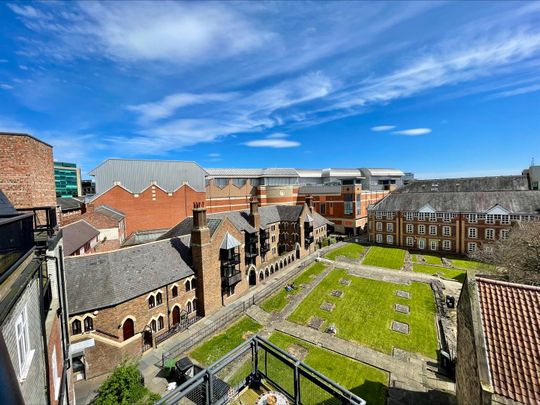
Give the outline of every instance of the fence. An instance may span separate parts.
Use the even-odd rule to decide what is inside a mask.
[[[275,278],[262,290],[255,293],[247,299],[240,300],[239,302],[229,305],[223,309],[224,313],[222,316],[206,326],[198,328],[195,332],[191,332],[185,339],[169,350],[162,353],[161,363],[156,365],[164,367],[167,359],[172,358],[177,358],[184,353],[210,336],[223,329],[249,309],[253,305],[257,305],[281,289],[295,277],[316,261],[317,257],[312,255],[305,258],[300,263],[294,262],[295,267],[287,272],[285,276],[279,279]],[[340,246],[342,244],[338,243],[333,245],[319,250],[321,255],[326,254],[328,251]]]
[[[204,405],[225,404],[236,400],[243,394],[245,389],[261,385],[263,389],[277,391],[286,396],[290,403],[311,405],[315,404],[336,405],[365,405],[365,401],[271,343],[257,336],[255,336],[230,352],[215,363],[200,372],[158,401],[157,404],[191,404]]]

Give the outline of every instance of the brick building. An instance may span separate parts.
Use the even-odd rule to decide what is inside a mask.
[[[304,206],[273,206],[259,207],[258,201],[251,200],[251,210],[207,215],[207,209],[201,204],[195,204],[193,215],[183,220],[157,241],[110,252],[66,258],[66,274],[70,312],[72,348],[76,378],[90,378],[109,371],[126,354],[137,355],[177,332],[199,317],[207,316],[238,299],[252,287],[297,260],[315,251],[317,241],[326,236],[329,222],[314,212],[310,198]]]
[[[540,400],[540,356],[538,351],[540,339],[540,317],[538,311],[540,304],[540,287],[505,282],[485,277],[469,275],[463,287],[458,304],[458,321],[456,380],[456,395],[459,404],[538,404]]]
[[[529,182],[526,175],[514,176],[428,180],[416,181],[397,190],[369,208],[368,225],[369,240],[376,243],[406,247],[412,249],[461,254],[468,254],[480,249],[490,249],[490,244],[499,239],[505,239],[513,225],[520,221],[540,221],[540,191],[529,189]]]

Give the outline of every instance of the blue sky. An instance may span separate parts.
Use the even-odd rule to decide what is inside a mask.
[[[540,162],[540,2],[495,2],[389,2],[260,2],[196,3],[92,2],[68,3],[50,2],[0,2],[0,130],[27,131],[55,146],[55,159],[76,162],[87,172],[108,157],[196,160],[204,167],[396,167],[424,177],[518,173],[535,157]]]

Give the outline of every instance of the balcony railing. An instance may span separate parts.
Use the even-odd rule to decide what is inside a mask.
[[[260,248],[261,254],[263,254],[269,251],[270,249],[270,244],[268,243],[262,243]]]
[[[241,281],[241,276],[242,276],[240,271],[236,271],[236,272],[230,275],[222,276],[222,287],[229,287],[234,285]]]
[[[34,238],[38,246],[46,243],[47,239],[53,236],[58,232],[58,228],[56,212],[56,207],[34,207],[30,208],[23,208],[18,211],[33,212],[33,218]]]
[[[314,240],[313,236],[310,236],[305,238],[305,245],[309,245],[313,243],[314,241]]]
[[[257,245],[252,245],[247,247],[246,246],[245,255],[247,257],[252,258],[258,256],[259,253],[258,252]]]
[[[10,272],[11,267],[17,263],[24,256],[34,248],[33,220],[31,214],[22,214],[9,218],[0,218],[0,277]]]
[[[232,266],[240,264],[240,254],[238,253],[233,253],[235,254],[230,254],[222,257],[221,260],[222,266],[225,265],[230,265]]]

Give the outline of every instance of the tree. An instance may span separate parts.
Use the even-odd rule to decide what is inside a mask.
[[[506,269],[509,281],[514,282],[536,285],[540,285],[540,222],[522,222],[515,225],[510,231],[507,239],[503,240],[499,240],[493,244],[493,249],[486,249],[480,250],[471,255],[473,258],[491,263]]]
[[[111,375],[100,387],[97,395],[92,402],[92,405],[146,405],[152,404],[161,397],[151,391],[143,385],[142,378],[135,361],[131,360],[126,360],[117,366]]]

